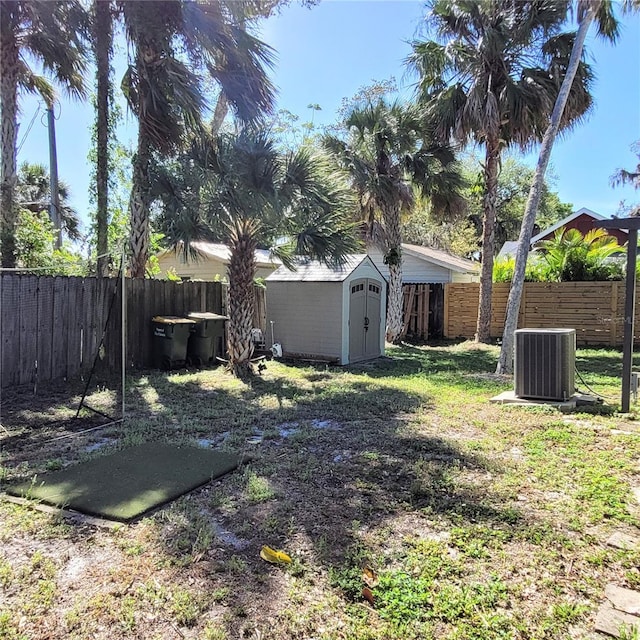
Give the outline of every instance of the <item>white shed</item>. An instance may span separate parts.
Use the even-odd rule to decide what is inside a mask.
[[[343,365],[375,358],[384,355],[386,282],[381,273],[367,255],[351,255],[342,267],[330,268],[315,261],[301,261],[294,272],[282,266],[266,278],[267,340],[280,344],[285,356],[326,359]]]
[[[402,262],[403,284],[430,283],[472,282],[479,282],[480,264],[433,248],[403,243],[402,248]],[[378,248],[372,245],[368,250],[368,254],[383,276],[388,279],[389,275],[388,267],[384,263],[383,252]]]

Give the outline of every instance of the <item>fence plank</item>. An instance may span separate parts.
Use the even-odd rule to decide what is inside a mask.
[[[403,293],[406,293],[403,297],[404,314],[402,334],[403,336],[407,334],[413,311],[414,299],[416,291],[416,285],[410,285],[407,287],[403,287]]]
[[[624,292],[617,282],[572,282],[568,283],[525,283],[519,316],[518,327],[541,328],[570,327],[576,329],[578,344],[617,346],[621,344],[622,331],[616,326],[622,322],[624,314]],[[474,334],[477,312],[479,284],[475,283],[452,283],[445,286],[445,305],[446,313],[445,336],[451,338],[461,337],[472,338]],[[495,283],[492,301],[491,337],[500,337],[503,331],[509,283]],[[640,319],[640,309],[636,309],[636,318]]]
[[[52,377],[53,379],[67,376],[67,332],[65,326],[65,319],[68,302],[67,295],[69,278],[61,277],[53,277],[53,309],[51,335],[51,339],[53,344],[52,353]]]
[[[52,340],[50,335],[52,326],[53,308],[53,279],[50,277],[42,277],[38,279],[37,300],[37,315],[38,319],[37,336],[37,348],[38,376],[39,380],[48,380],[52,379]]]
[[[18,375],[21,383],[35,382],[37,373],[37,276],[27,276],[20,281],[19,292],[19,306],[17,310],[19,317],[19,346],[20,358]]]
[[[0,356],[1,363],[0,376],[2,386],[10,386],[18,384],[19,376],[19,316],[18,311],[20,303],[19,292],[19,281],[9,276],[1,276],[0,303],[0,308],[2,315],[0,322],[2,343],[1,341],[2,352]]]

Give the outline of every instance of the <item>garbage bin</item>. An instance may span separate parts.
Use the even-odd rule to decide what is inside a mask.
[[[195,328],[189,339],[188,348],[188,356],[191,361],[198,366],[214,363],[217,357],[223,354],[222,344],[224,333],[224,323],[229,317],[211,312],[190,312],[187,317],[196,322]]]
[[[169,370],[175,367],[185,366],[187,361],[187,347],[190,334],[196,324],[194,320],[186,318],[171,316],[157,316],[152,319],[153,338],[154,342],[153,349],[155,365],[165,370]]]

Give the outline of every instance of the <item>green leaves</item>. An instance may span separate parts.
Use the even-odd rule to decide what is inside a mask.
[[[604,229],[592,229],[584,235],[577,229],[567,229],[563,228],[556,231],[553,239],[542,242],[540,249],[552,275],[551,279],[557,281],[590,281],[599,280],[622,279],[622,265],[618,262],[613,262],[609,260],[614,255],[623,252],[614,237],[608,235]]]
[[[434,141],[429,121],[425,119],[422,110],[416,106],[387,102],[381,99],[355,108],[346,116],[345,125],[350,130],[345,139],[325,135],[323,146],[348,176],[359,199],[358,218],[365,223],[370,237],[376,236],[378,240],[389,235],[390,227],[398,225],[400,212],[409,211],[414,202],[414,187],[421,191],[422,195],[440,209],[454,208],[463,205],[458,191],[464,182],[458,171],[453,151],[447,144],[439,144]],[[389,243],[394,247],[400,241],[396,238]]]
[[[437,134],[442,141],[453,137],[463,144],[471,139],[483,143],[490,131],[498,133],[505,146],[516,144],[525,149],[531,142],[542,138],[570,56],[573,34],[564,32],[568,3],[539,0],[527,3],[469,2],[462,0],[435,0],[429,4],[427,20],[434,40],[414,41],[406,64],[418,75],[418,98],[437,124]],[[591,73],[587,64],[582,61],[562,126],[566,127],[577,120],[589,109],[591,102],[589,91]],[[607,22],[607,30],[611,30],[612,24]]]

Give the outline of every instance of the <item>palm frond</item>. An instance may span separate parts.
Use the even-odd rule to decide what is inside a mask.
[[[37,0],[30,3],[23,18],[25,24],[20,41],[20,49],[42,64],[43,68],[72,96],[81,99],[87,95],[83,77],[87,67],[89,28],[89,16],[78,0],[71,0],[63,3]]]
[[[264,113],[272,112],[275,99],[275,89],[265,71],[272,68],[275,60],[275,53],[273,49],[249,33],[242,21],[236,24],[230,23],[220,2],[186,2],[183,10],[184,22],[181,34],[185,47],[194,63],[206,69],[209,73],[220,85],[238,118],[243,122],[250,123],[258,121]]]
[[[21,88],[29,93],[40,95],[47,105],[52,105],[56,97],[56,93],[54,88],[50,81],[44,76],[36,74],[21,60],[21,66],[18,77],[19,83]]]

